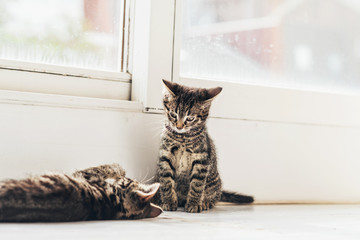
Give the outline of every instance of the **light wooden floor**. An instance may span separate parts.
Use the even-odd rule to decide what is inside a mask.
[[[265,240],[276,239],[292,240],[297,239],[316,240],[349,239],[360,240],[360,205],[261,205],[245,206],[221,205],[210,211],[199,214],[191,214],[180,211],[174,212],[165,212],[157,218],[131,221],[104,221],[68,223],[12,224],[4,223],[0,224],[0,240],[17,239],[35,240],[48,239],[54,240],[85,239],[90,240],[95,239],[99,240],[104,239],[108,240],[115,239],[123,240],[142,239],[146,240],[157,239],[180,239],[184,240],[191,239],[197,240],[204,239],[214,239],[218,240],[227,239],[261,239]]]

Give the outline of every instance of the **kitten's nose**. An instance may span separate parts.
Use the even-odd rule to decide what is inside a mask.
[[[182,130],[184,126],[183,121],[179,120],[181,121],[178,121],[176,125],[177,129],[181,130],[181,128]]]

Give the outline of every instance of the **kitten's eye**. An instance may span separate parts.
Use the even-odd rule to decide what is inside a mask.
[[[195,120],[195,117],[189,116],[187,118],[186,116],[186,121],[189,122],[191,122]]]
[[[177,119],[177,114],[174,112],[170,112],[170,116],[175,119]]]

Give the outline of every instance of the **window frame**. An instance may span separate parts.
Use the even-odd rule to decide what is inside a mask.
[[[162,93],[162,79],[172,79],[173,67],[174,40],[175,14],[175,6],[176,0],[135,0],[132,2],[134,11],[134,20],[131,33],[133,34],[132,39],[133,46],[132,51],[131,67],[132,79],[132,83],[131,100],[142,102],[144,113],[163,113],[163,108],[161,99]]]

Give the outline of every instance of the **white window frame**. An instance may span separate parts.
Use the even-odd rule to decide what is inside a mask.
[[[133,0],[134,16],[135,21],[132,26],[133,39],[132,60],[132,83],[131,100],[143,103],[143,111],[147,113],[162,113],[163,109],[161,99],[162,83],[161,79],[172,79],[173,65],[173,53],[174,47],[173,42],[174,38],[175,4],[175,0]]]

